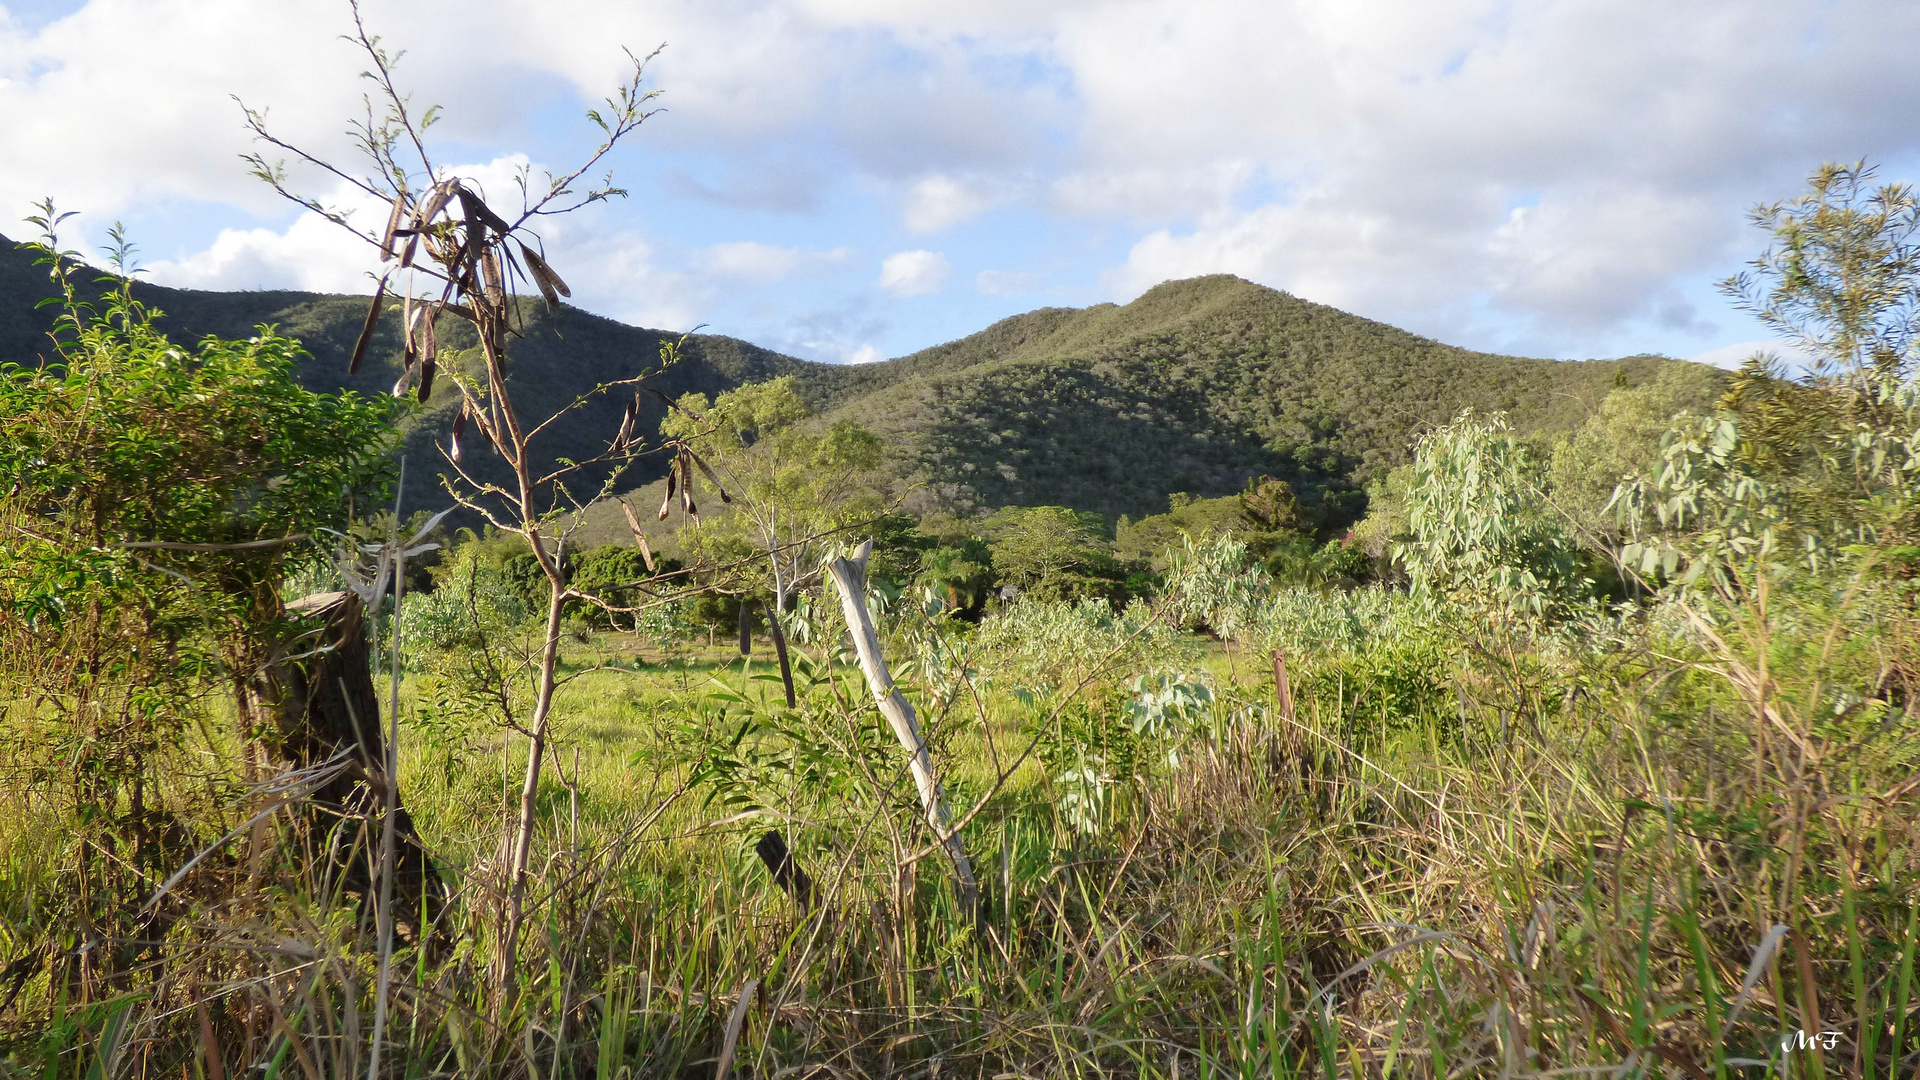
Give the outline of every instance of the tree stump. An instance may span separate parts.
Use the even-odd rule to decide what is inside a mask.
[[[286,655],[268,671],[282,751],[298,769],[319,767],[344,754],[348,765],[310,793],[306,801],[308,817],[322,832],[341,818],[366,821],[359,856],[335,850],[330,869],[348,892],[370,898],[377,883],[373,843],[389,789],[385,769],[387,754],[378,694],[373,683],[362,601],[350,592],[312,594],[288,605],[288,612],[306,624],[290,643]],[[425,936],[446,903],[446,889],[404,805],[397,797],[393,811],[395,828],[394,923],[416,942]]]

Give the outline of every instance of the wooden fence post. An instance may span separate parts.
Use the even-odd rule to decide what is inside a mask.
[[[859,663],[877,705],[909,757],[909,765],[928,824],[953,865],[957,897],[967,921],[978,924],[980,909],[978,886],[959,835],[952,827],[942,792],[933,769],[930,752],[917,726],[914,710],[893,681],[881,653],[878,635],[865,603],[866,566],[873,542],[864,541],[850,557],[834,558],[827,567],[836,584]]]

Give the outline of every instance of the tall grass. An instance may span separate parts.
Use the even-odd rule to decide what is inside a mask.
[[[516,996],[491,997],[506,858],[498,845],[526,742],[449,694],[446,673],[413,672],[403,713],[403,790],[456,895],[436,933],[398,946],[383,1071],[397,1077],[822,1076],[1434,1077],[1476,1075],[1911,1076],[1915,1065],[1915,732],[1902,706],[1859,680],[1897,629],[1881,623],[1874,644],[1819,652],[1826,628],[1859,617],[1812,595],[1783,608],[1767,648],[1773,698],[1797,709],[1812,756],[1786,754],[1787,728],[1762,729],[1730,672],[1762,655],[1669,618],[1596,618],[1574,631],[1501,623],[1384,591],[1286,593],[1254,581],[1233,611],[1173,612],[1233,638],[1226,646],[1152,615],[1026,604],[971,630],[899,609],[889,645],[928,728],[989,901],[984,929],[964,923],[858,675],[825,643],[799,652],[800,709],[788,712],[768,666],[684,643],[672,654],[613,635],[569,644],[557,770],[546,781]],[[328,892],[324,837],[278,814],[260,843],[230,843],[181,883],[178,916],[103,983],[76,980],[37,899],[63,887],[56,814],[25,771],[0,788],[2,961],[31,958],[0,979],[9,1067],[38,1075],[351,1076],[366,1072],[375,986],[372,912],[361,898]],[[259,806],[235,743],[206,734],[185,750],[173,797],[209,847]],[[1212,690],[1174,724],[1137,726],[1138,677],[1158,673]],[[778,829],[820,891],[806,908],[771,881],[752,844]],[[1059,760],[1101,761],[1102,814],[1070,821]],[[1263,651],[1288,653],[1297,708],[1281,715]],[[342,821],[333,839],[365,857],[364,822]],[[44,766],[45,754],[14,745],[7,767]],[[1838,1033],[1804,1049],[1798,1031]]]

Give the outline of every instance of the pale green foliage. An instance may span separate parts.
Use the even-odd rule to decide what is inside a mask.
[[[1137,677],[1131,685],[1131,697],[1124,709],[1135,735],[1161,745],[1170,768],[1179,766],[1179,742],[1213,703],[1214,694],[1210,686],[1196,676],[1177,673],[1158,672]]]
[[[1871,168],[1828,164],[1813,175],[1806,194],[1755,210],[1754,221],[1773,233],[1773,243],[1748,272],[1723,284],[1749,310],[1815,357],[1813,376],[1800,383],[1783,378],[1777,366],[1759,357],[1737,375],[1718,415],[1679,422],[1666,438],[1660,467],[1620,491],[1619,506],[1637,534],[1622,556],[1639,574],[1675,578],[1685,588],[1713,587],[1730,599],[1798,572],[1853,571],[1910,557],[1920,499],[1920,405],[1912,383],[1915,317],[1920,307],[1920,204],[1905,184],[1870,188]]]
[[[1224,537],[1187,548],[1167,584],[1175,609],[1188,619],[1203,622],[1260,655],[1276,649],[1288,660],[1294,698],[1299,709],[1337,726],[1344,736],[1358,744],[1369,744],[1391,729],[1454,728],[1457,711],[1451,687],[1464,661],[1456,644],[1461,637],[1445,629],[1462,621],[1462,611],[1446,599],[1377,586],[1346,590],[1327,590],[1279,585],[1263,567],[1248,565],[1243,546]]]
[[[1117,615],[1105,601],[1087,600],[1078,603],[1030,601],[1014,604],[983,620],[975,636],[976,647],[982,655],[992,657],[988,673],[1001,676],[1014,685],[1034,688],[1069,687],[1110,666],[1135,670],[1185,654],[1194,644],[1137,601]]]
[[[1654,470],[1660,460],[1662,441],[1677,413],[1710,411],[1721,380],[1717,374],[1695,366],[1676,364],[1661,368],[1653,380],[1636,387],[1618,387],[1602,400],[1599,410],[1580,427],[1554,444],[1548,471],[1553,504],[1587,543],[1606,543],[1620,536],[1620,527],[1610,505],[1617,486],[1626,478]]]
[[[992,545],[992,563],[1001,581],[1039,598],[1051,600],[1080,598],[1103,592],[1103,577],[1112,577],[1113,560],[1098,529],[1097,517],[1058,506],[1008,507],[989,517],[984,526]]]
[[[1269,479],[1239,494],[1218,498],[1200,498],[1180,492],[1170,496],[1168,512],[1134,520],[1123,515],[1116,524],[1114,548],[1116,556],[1126,562],[1145,565],[1157,573],[1168,570],[1171,550],[1179,547],[1184,537],[1200,538],[1231,533],[1249,542],[1250,547],[1263,552],[1297,537],[1301,532],[1298,506],[1289,483]]]
[[[710,517],[682,536],[689,552],[720,562],[760,553],[768,560],[776,605],[784,610],[796,580],[819,565],[819,537],[878,514],[882,505],[870,482],[884,451],[878,436],[850,421],[839,421],[822,428],[807,424],[808,412],[789,376],[724,392],[710,404],[702,393],[686,394],[662,424],[662,435],[688,440],[712,465],[735,508],[734,513]]]
[[[1294,656],[1309,652],[1328,654],[1356,654],[1383,640],[1405,638],[1431,629],[1443,616],[1438,603],[1430,598],[1416,597],[1399,590],[1375,586],[1330,592],[1300,588],[1277,589],[1248,617],[1249,637],[1264,648],[1279,648]]]
[[[1159,762],[1169,769],[1179,769],[1182,749],[1202,730],[1201,722],[1209,717],[1216,698],[1204,675],[1159,670],[1135,677],[1115,713],[1102,710],[1071,710],[1061,719],[1043,756],[1049,762],[1056,814],[1069,829],[1084,836],[1098,834],[1116,819],[1129,785]]]
[[[1408,491],[1412,478],[1412,467],[1409,463],[1397,466],[1384,476],[1369,483],[1366,489],[1368,513],[1350,531],[1350,542],[1378,562],[1389,560],[1395,544],[1404,540],[1409,534],[1406,509],[1409,499]]]
[[[1817,378],[1842,382],[1862,396],[1873,396],[1880,380],[1904,378],[1914,370],[1915,329],[1920,310],[1920,200],[1906,183],[1872,187],[1874,169],[1863,162],[1849,165],[1825,164],[1810,178],[1808,190],[1795,198],[1755,208],[1751,220],[1773,233],[1773,244],[1745,271],[1721,284],[1742,306],[1814,358]]]
[[[432,658],[455,650],[478,648],[500,634],[525,627],[540,614],[527,598],[527,591],[508,574],[479,542],[456,546],[451,561],[440,571],[433,591],[407,597],[404,638],[410,650],[409,664],[430,662]]]
[[[1837,424],[1818,432],[1806,470],[1782,474],[1750,445],[1737,416],[1726,412],[1677,422],[1663,446],[1664,460],[1656,476],[1622,486],[1619,504],[1639,539],[1622,550],[1624,560],[1642,575],[1676,577],[1687,586],[1713,582],[1730,589],[1763,577],[1776,581],[1797,569],[1818,573],[1847,554],[1872,557],[1872,546],[1911,543],[1920,506],[1920,397],[1912,384],[1882,384],[1870,413],[1886,419]]]
[[[1273,585],[1268,575],[1251,560],[1246,543],[1232,536],[1216,536],[1197,540],[1186,536],[1180,548],[1169,552],[1169,572],[1163,590],[1171,619],[1182,625],[1205,623],[1224,638],[1235,638],[1251,623],[1253,615]]]
[[[1415,454],[1407,511],[1412,538],[1396,548],[1396,556],[1406,567],[1415,595],[1443,595],[1477,606],[1539,616],[1557,610],[1587,594],[1591,583],[1580,576],[1576,544],[1546,499],[1544,470],[1498,415],[1485,419],[1469,412],[1421,439]]]

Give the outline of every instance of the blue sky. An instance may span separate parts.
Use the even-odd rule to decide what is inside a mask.
[[[812,359],[845,362],[901,355],[1039,306],[1124,302],[1164,279],[1225,271],[1466,347],[1568,358],[1651,352],[1728,359],[1765,337],[1712,288],[1765,243],[1744,221],[1752,203],[1793,195],[1821,160],[1872,158],[1894,180],[1920,166],[1919,5],[1872,0],[1751,2],[1416,0],[579,0],[562,6],[521,0],[366,0],[368,25],[408,54],[399,71],[418,102],[444,105],[439,157],[509,202],[512,163],[563,169],[592,143],[581,112],[621,77],[623,51],[667,47],[648,69],[663,108],[610,163],[631,197],[552,224],[547,248],[584,308],[669,330],[699,325]],[[239,164],[250,145],[234,97],[269,110],[276,130],[341,162],[351,159],[342,131],[361,95],[345,3],[262,0],[0,1],[0,231],[19,238],[32,201],[48,193],[79,212],[70,242],[94,246],[114,219],[127,223],[156,282],[197,287],[366,290],[368,257],[349,237],[277,200]],[[342,197],[323,175],[295,175],[324,200]]]

